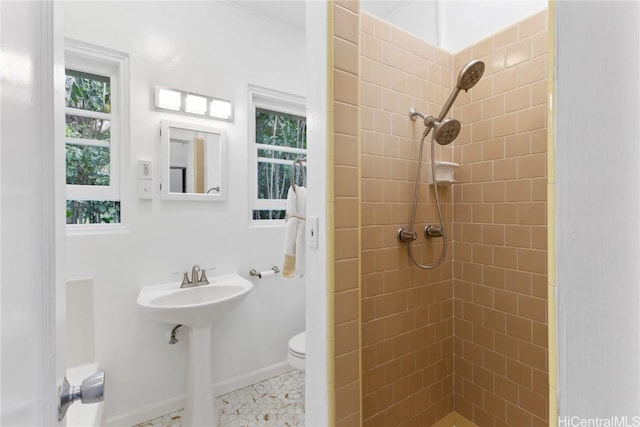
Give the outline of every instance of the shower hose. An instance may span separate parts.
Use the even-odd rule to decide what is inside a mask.
[[[446,255],[447,247],[447,238],[438,191],[438,187],[436,184],[435,161],[435,131],[431,139],[431,166],[432,180],[440,226],[442,233],[443,244],[440,256],[434,264],[421,264],[416,259],[412,247],[412,241],[408,241],[408,249],[410,258],[414,264],[423,269],[432,269],[440,265],[443,261]],[[427,127],[422,136],[420,146],[416,182],[415,186],[413,204],[411,218],[409,226],[409,230],[413,230],[414,226],[418,200],[421,173],[424,142],[431,128]]]

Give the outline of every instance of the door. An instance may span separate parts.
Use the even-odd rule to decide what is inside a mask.
[[[57,388],[63,375],[64,357],[64,274],[63,270],[65,221],[64,216],[64,159],[62,126],[64,118],[53,107],[63,102],[63,50],[62,26],[57,24],[59,6],[52,2],[14,2],[0,1],[0,292],[0,425],[23,426],[44,426],[57,425]]]

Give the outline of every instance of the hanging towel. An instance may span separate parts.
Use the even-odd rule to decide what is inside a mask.
[[[294,190],[292,186],[288,190],[285,233],[284,264],[282,271],[282,276],[288,278],[299,277],[303,277],[305,268],[305,240],[306,198],[306,188],[298,186]]]

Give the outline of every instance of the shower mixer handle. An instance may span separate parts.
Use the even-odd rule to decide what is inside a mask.
[[[400,228],[397,233],[397,240],[401,243],[405,243],[416,240],[417,238],[417,234],[415,231],[403,228]]]
[[[424,230],[424,234],[426,238],[441,237],[443,237],[443,230],[441,227],[429,225],[427,226],[426,226]]]

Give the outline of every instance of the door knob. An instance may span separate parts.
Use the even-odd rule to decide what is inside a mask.
[[[99,371],[83,380],[81,386],[70,386],[66,376],[59,390],[58,418],[60,422],[65,416],[68,408],[74,401],[80,399],[82,403],[96,403],[104,400],[104,395],[105,375],[104,371]]]

